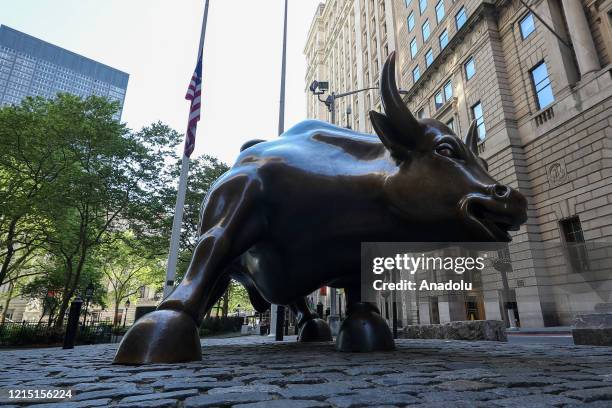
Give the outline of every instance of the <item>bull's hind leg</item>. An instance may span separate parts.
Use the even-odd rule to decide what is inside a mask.
[[[227,267],[231,261],[243,253],[254,244],[262,232],[265,224],[259,212],[254,211],[257,198],[260,191],[259,182],[246,175],[236,175],[225,180],[211,192],[203,207],[200,224],[200,237],[185,277],[177,288],[158,306],[157,310],[138,320],[126,334],[120,345],[114,360],[114,364],[173,363],[201,360],[201,350],[198,329],[205,315],[225,289],[229,281]]]
[[[324,320],[319,318],[316,314],[312,313],[305,298],[302,298],[289,306],[298,319],[298,328],[299,330],[298,341],[303,342],[317,342],[332,341],[332,335],[328,324]]]
[[[339,351],[350,352],[364,352],[393,350],[395,347],[392,334],[385,320],[380,316],[380,312],[373,304],[365,302],[359,302],[360,288],[358,287],[344,288],[347,295],[347,316],[340,327],[336,342],[336,347]]]

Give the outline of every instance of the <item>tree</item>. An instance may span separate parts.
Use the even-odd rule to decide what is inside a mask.
[[[118,313],[121,304],[139,291],[140,288],[147,286],[160,287],[163,283],[164,276],[163,263],[161,259],[153,257],[147,255],[144,247],[134,238],[133,234],[128,232],[122,234],[120,239],[115,240],[101,250],[98,259],[107,281],[110,290],[108,294],[114,308],[113,326],[118,326]]]
[[[58,292],[61,298],[57,313],[57,324],[61,326],[70,301],[82,283],[84,272],[92,255],[98,247],[113,239],[116,231],[130,229],[144,237],[159,237],[157,219],[167,219],[168,213],[157,192],[172,181],[166,160],[176,162],[175,147],[183,137],[160,122],[133,133],[114,119],[120,105],[95,96],[84,99],[68,94],[60,94],[55,99],[29,98],[21,106],[2,110],[0,117],[0,143],[17,153],[3,155],[0,160],[1,201],[7,204],[1,216],[3,244],[8,249],[3,262],[18,267],[15,248],[25,251],[23,244],[14,246],[15,237],[24,237],[24,231],[39,231],[33,249],[40,247],[62,267],[54,268],[53,279],[62,282]],[[17,219],[21,222],[28,220],[29,224],[20,227],[20,232],[11,232],[11,220]]]
[[[47,113],[47,102],[41,98],[26,98],[20,106],[6,106],[0,109],[0,185],[0,286],[4,284],[35,256],[36,251],[41,248],[44,235],[45,221],[36,205],[50,192],[50,186],[64,168],[65,163],[61,159],[62,151],[54,148],[60,143],[61,135],[52,125],[52,120]]]

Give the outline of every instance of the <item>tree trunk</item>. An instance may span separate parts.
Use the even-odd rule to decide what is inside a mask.
[[[119,305],[119,301],[116,301],[114,307],[113,328],[118,326],[118,315]]]
[[[6,315],[7,311],[8,313],[8,309],[12,296],[12,295],[14,288],[14,284],[11,282],[9,285],[9,289],[2,313],[2,315],[0,321],[0,325],[2,325],[5,323]]]
[[[6,246],[7,252],[0,269],[0,285],[1,287],[8,273],[10,264],[13,256],[15,252],[14,247],[14,242],[16,225],[20,217],[17,217],[11,221],[7,234]]]
[[[230,288],[229,286],[223,296],[222,315],[223,317],[227,317],[228,316]]]

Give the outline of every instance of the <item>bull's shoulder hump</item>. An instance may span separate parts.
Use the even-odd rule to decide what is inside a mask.
[[[323,134],[340,138],[359,140],[371,142],[379,142],[379,139],[374,135],[362,133],[341,127],[333,125],[329,123],[317,120],[305,120],[295,125],[281,135],[281,137],[313,137],[314,135]]]

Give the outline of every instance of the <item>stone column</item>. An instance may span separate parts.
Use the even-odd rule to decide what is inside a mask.
[[[600,66],[598,57],[581,0],[562,0],[562,4],[564,9],[568,28],[581,76],[583,76],[590,72],[600,70]]]

